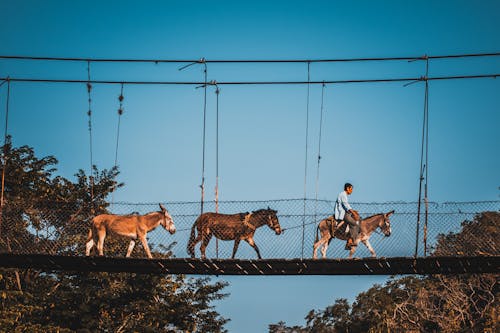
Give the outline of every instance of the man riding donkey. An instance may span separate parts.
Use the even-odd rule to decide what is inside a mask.
[[[346,244],[346,250],[350,249],[354,244],[354,240],[357,239],[360,227],[359,226],[360,218],[358,212],[355,210],[353,210],[348,201],[348,195],[351,195],[353,191],[353,185],[349,183],[345,183],[344,190],[340,192],[335,203],[335,211],[334,215],[336,222],[334,225],[332,222],[332,236],[334,231],[333,229],[337,229],[341,227],[347,221],[346,234],[349,230],[350,236]]]

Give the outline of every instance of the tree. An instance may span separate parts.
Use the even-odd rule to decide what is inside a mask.
[[[144,332],[225,332],[224,326],[228,319],[222,318],[211,304],[227,295],[221,292],[228,284],[224,282],[211,283],[210,278],[194,279],[179,275],[148,275],[121,273],[89,273],[43,272],[31,270],[13,270],[1,269],[0,274],[0,332],[93,332],[98,331],[121,332],[137,331]],[[105,212],[108,206],[107,197],[113,190],[123,185],[115,180],[118,174],[117,168],[99,171],[94,165],[91,179],[82,169],[77,173],[75,182],[55,175],[57,160],[53,157],[36,158],[33,148],[26,146],[13,148],[9,139],[5,146],[2,166],[5,170],[5,182],[4,203],[0,217],[0,252],[45,253],[68,255],[82,254],[86,236],[81,231],[82,223],[88,224],[93,214]],[[119,243],[108,240],[107,253],[123,252]]]
[[[445,234],[439,235],[437,244],[432,255],[439,256],[462,256],[491,255],[497,253],[500,234],[500,214],[497,212],[484,212],[476,215],[472,221],[465,220],[461,224],[462,232]]]
[[[395,310],[393,317],[396,328],[406,324],[410,321],[401,320],[405,317],[413,317],[413,327],[417,330],[424,330],[431,326],[435,331],[446,332],[489,332],[500,331],[500,325],[497,318],[500,308],[500,304],[498,300],[500,289],[497,282],[498,276],[494,274],[460,274],[447,276],[443,275],[430,276],[426,278],[424,287],[413,291],[413,296],[399,302]],[[464,255],[471,256],[495,253],[498,246],[500,218],[500,212],[484,212],[476,215],[472,221],[464,221],[460,232],[439,236],[433,255],[445,256]]]

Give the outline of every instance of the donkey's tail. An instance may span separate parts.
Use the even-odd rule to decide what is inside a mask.
[[[89,256],[92,249],[94,245],[93,234],[93,226],[90,226],[87,239],[86,242],[85,248],[86,248],[85,252],[86,256]]]
[[[191,229],[189,241],[187,247],[187,251],[190,256],[194,258],[195,256],[195,251],[194,246],[195,248],[196,229],[197,226],[201,217],[201,216],[197,218]]]
[[[320,224],[318,224],[316,230],[315,243],[317,243],[319,239],[319,235],[318,237],[319,232],[319,228]]]
[[[93,240],[93,230],[92,225],[89,229],[87,240],[88,243],[92,238]]]

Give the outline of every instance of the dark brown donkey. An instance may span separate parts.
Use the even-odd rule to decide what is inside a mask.
[[[198,242],[202,242],[200,248],[201,254],[201,258],[206,258],[205,251],[213,235],[217,238],[223,240],[234,240],[234,244],[232,258],[234,259],[238,247],[241,240],[245,241],[252,246],[255,250],[259,259],[262,259],[259,250],[253,238],[256,229],[264,225],[268,225],[278,236],[281,232],[281,228],[277,216],[277,211],[269,209],[262,209],[249,213],[227,214],[222,214],[210,212],[204,213],[199,216],[191,228],[191,233],[187,250],[193,259],[195,256],[195,246]],[[196,229],[198,233],[196,237]]]
[[[385,236],[390,236],[391,232],[391,228],[389,216],[393,214],[394,210],[387,213],[382,213],[371,216],[360,221],[360,230],[357,238],[354,242],[354,246],[350,247],[349,257],[351,259],[360,241],[370,250],[372,257],[376,257],[376,254],[369,241],[371,234],[379,227]],[[348,240],[350,234],[346,232],[346,223],[337,226],[334,217],[332,216],[322,220],[317,227],[316,238],[313,249],[313,258],[317,259],[317,251],[320,246],[323,246],[321,250],[322,256],[324,259],[326,257],[326,253],[329,243],[333,238],[337,238],[341,240]],[[321,232],[321,239],[318,240],[318,232]]]
[[[129,237],[130,241],[126,256],[129,257],[135,245],[135,240],[139,238],[148,257],[152,257],[146,238],[146,234],[161,224],[167,230],[172,234],[175,233],[176,229],[172,218],[164,206],[159,204],[161,211],[153,212],[143,215],[135,215],[137,214],[125,215],[101,214],[93,218],[91,227],[88,236],[86,246],[86,255],[89,256],[92,248],[96,243],[99,255],[103,256],[103,251],[104,239],[108,233]]]

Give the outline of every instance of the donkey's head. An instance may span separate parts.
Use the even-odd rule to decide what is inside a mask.
[[[172,218],[165,207],[160,203],[159,205],[161,210],[162,218],[161,222],[160,223],[164,228],[172,234],[174,234],[176,230],[176,228],[175,226]]]
[[[277,211],[275,210],[273,210],[268,207],[269,208],[265,211],[267,216],[267,224],[269,227],[270,228],[274,230],[277,235],[281,234],[282,231],[279,222],[277,215]]]
[[[381,214],[383,217],[379,223],[379,226],[383,234],[387,237],[391,235],[391,229],[390,218],[389,218],[394,212],[394,210],[384,214]]]

